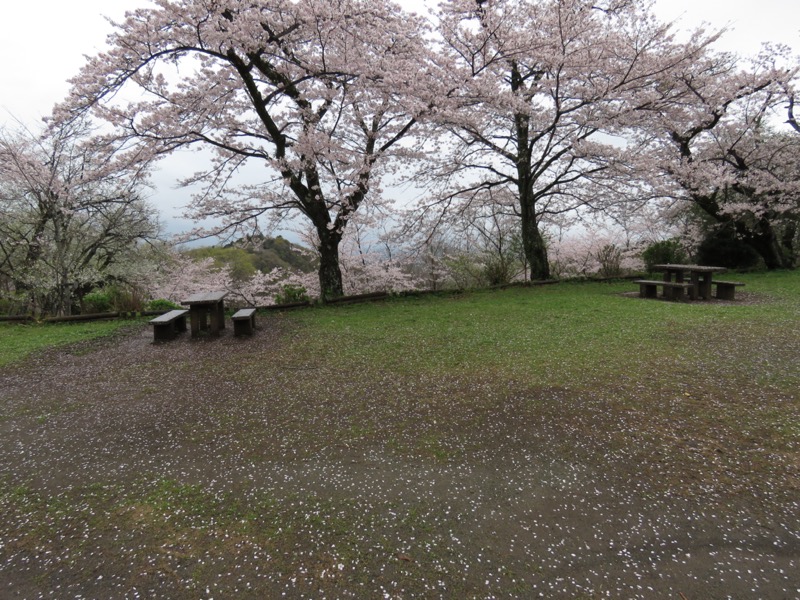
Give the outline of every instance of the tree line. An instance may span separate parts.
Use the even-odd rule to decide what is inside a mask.
[[[324,300],[342,296],[347,287],[343,247],[384,244],[379,254],[391,264],[401,240],[404,253],[416,252],[418,267],[469,235],[495,247],[500,276],[509,270],[504,258],[513,253],[528,280],[547,279],[553,274],[552,238],[576,223],[614,222],[630,236],[646,228],[656,239],[678,231],[690,242],[746,249],[768,268],[794,267],[798,256],[800,128],[794,115],[799,61],[788,48],[766,44],[758,55],[745,57],[715,49],[723,32],[696,28],[682,39],[675,25],[655,18],[651,3],[623,0],[447,0],[427,19],[384,0],[283,0],[213,3],[198,0],[163,0],[154,7],[132,11],[110,33],[107,50],[89,58],[41,132],[5,132],[0,140],[0,276],[6,289],[22,294],[40,288],[50,311],[64,311],[70,295],[99,280],[128,277],[158,237],[158,226],[144,196],[148,175],[163,156],[184,148],[206,148],[214,157],[183,184],[200,186],[188,208],[193,219],[215,223],[190,234],[250,239],[288,220],[299,223],[315,252],[319,294]],[[418,194],[397,207],[397,190],[406,183]],[[242,180],[241,171],[254,164],[262,178]]]

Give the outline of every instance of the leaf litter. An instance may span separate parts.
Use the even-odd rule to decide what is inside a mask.
[[[570,386],[537,386],[490,372],[439,376],[386,370],[366,356],[358,368],[346,368],[332,357],[304,354],[307,331],[286,316],[260,317],[260,329],[254,338],[240,341],[227,333],[219,340],[153,345],[146,329],[86,351],[54,350],[0,370],[0,484],[0,595],[22,598],[266,598],[510,598],[794,597],[800,594],[798,399],[781,388],[732,386],[737,391],[719,394],[719,371],[694,364],[690,356],[672,365],[696,380],[683,388],[654,373],[650,379]],[[752,358],[753,372],[795,350],[792,335],[778,336],[774,348]],[[716,360],[705,337],[697,351],[710,365]],[[785,427],[783,437],[768,433],[774,427]]]

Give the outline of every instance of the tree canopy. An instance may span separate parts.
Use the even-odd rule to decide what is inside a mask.
[[[159,230],[154,209],[142,199],[146,172],[135,154],[120,155],[117,147],[112,147],[95,137],[85,121],[79,120],[38,134],[29,131],[5,132],[0,138],[0,275],[29,311],[53,314],[69,314],[73,303],[93,287],[113,278],[124,281],[138,243],[154,238]]]
[[[70,98],[57,110],[57,118],[69,120],[90,110],[116,126],[116,133],[144,143],[153,157],[185,146],[204,145],[217,154],[211,166],[191,179],[205,187],[192,203],[192,213],[199,218],[219,217],[225,229],[252,228],[255,218],[270,213],[278,220],[290,212],[300,213],[314,228],[320,260],[319,275],[324,298],[343,293],[337,250],[348,221],[370,195],[380,201],[380,176],[408,151],[401,143],[430,104],[424,100],[425,24],[386,0],[281,0],[266,2],[228,2],[223,6],[203,0],[158,0],[155,8],[131,12],[109,38],[111,50],[91,58],[74,82]],[[251,160],[264,168],[264,181],[251,185],[230,185],[235,173]],[[119,102],[118,91],[136,87],[135,100]]]
[[[409,176],[422,188],[401,235],[417,227],[430,247],[445,225],[499,261],[491,280],[512,278],[517,269],[536,280],[550,277],[552,230],[598,214],[626,228],[638,219],[664,229],[659,239],[669,238],[668,221],[677,215],[691,222],[698,239],[729,234],[752,249],[768,267],[794,266],[798,256],[798,125],[795,117],[798,62],[789,49],[766,45],[759,56],[744,58],[714,49],[720,33],[698,28],[680,41],[673,24],[656,19],[650,2],[623,0],[444,0],[428,21],[387,0],[154,0],[152,7],[134,10],[112,28],[107,50],[91,57],[73,80],[69,96],[56,107],[44,136],[4,135],[0,207],[3,212],[0,273],[18,291],[44,276],[32,266],[48,264],[61,299],[52,301],[52,310],[64,311],[68,288],[96,279],[91,270],[109,272],[123,250],[152,235],[155,225],[140,192],[148,170],[161,158],[178,149],[205,149],[209,161],[181,183],[199,186],[187,210],[194,219],[215,224],[189,233],[259,241],[270,228],[297,218],[315,250],[319,292],[325,300],[344,294],[343,275],[360,279],[375,271],[405,285],[404,257],[388,246],[389,231],[399,220],[387,190]],[[241,278],[263,266],[235,249],[216,249],[215,258],[237,266]],[[260,249],[292,266],[278,247]]]

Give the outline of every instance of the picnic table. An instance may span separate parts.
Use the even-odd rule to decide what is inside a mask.
[[[660,264],[653,267],[656,271],[663,271],[663,281],[668,283],[672,282],[679,283],[685,283],[685,274],[689,273],[689,285],[688,290],[690,299],[695,300],[699,299],[707,300],[711,298],[712,277],[714,273],[719,273],[727,271],[724,267],[720,267],[684,264]]]
[[[194,294],[180,303],[188,306],[191,326],[191,337],[197,337],[207,331],[209,335],[218,336],[225,327],[224,302],[223,301],[228,292],[224,291],[216,291]]]
[[[685,292],[693,300],[701,299],[710,300],[712,284],[717,286],[717,299],[733,300],[735,288],[744,285],[743,283],[726,281],[712,280],[713,274],[726,271],[725,267],[720,267],[686,264],[661,264],[653,266],[653,270],[663,272],[662,280],[635,280],[640,286],[640,296],[654,298],[658,296],[658,287],[662,288],[664,298],[675,300],[685,300]]]

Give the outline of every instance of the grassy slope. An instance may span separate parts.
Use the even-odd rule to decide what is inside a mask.
[[[631,283],[602,284],[568,283],[540,288],[477,292],[458,297],[428,298],[371,305],[336,308],[302,314],[300,318],[313,333],[309,350],[343,364],[412,373],[488,374],[540,386],[588,387],[630,380],[648,380],[689,363],[703,362],[710,352],[720,351],[711,368],[720,373],[730,367],[732,378],[744,375],[739,362],[755,344],[760,347],[771,336],[786,337],[796,333],[800,308],[800,277],[795,273],[771,273],[739,276],[761,299],[755,304],[670,303],[633,299],[620,295],[634,287]],[[775,382],[788,389],[798,385],[796,369],[784,364],[785,369],[773,368],[758,375],[766,382]],[[699,341],[715,342],[711,348]]]
[[[122,328],[131,325],[129,321],[112,320],[105,321],[47,324],[32,324],[0,323],[0,367],[13,362],[23,360],[32,353],[41,350],[80,342],[84,342],[114,334]]]

